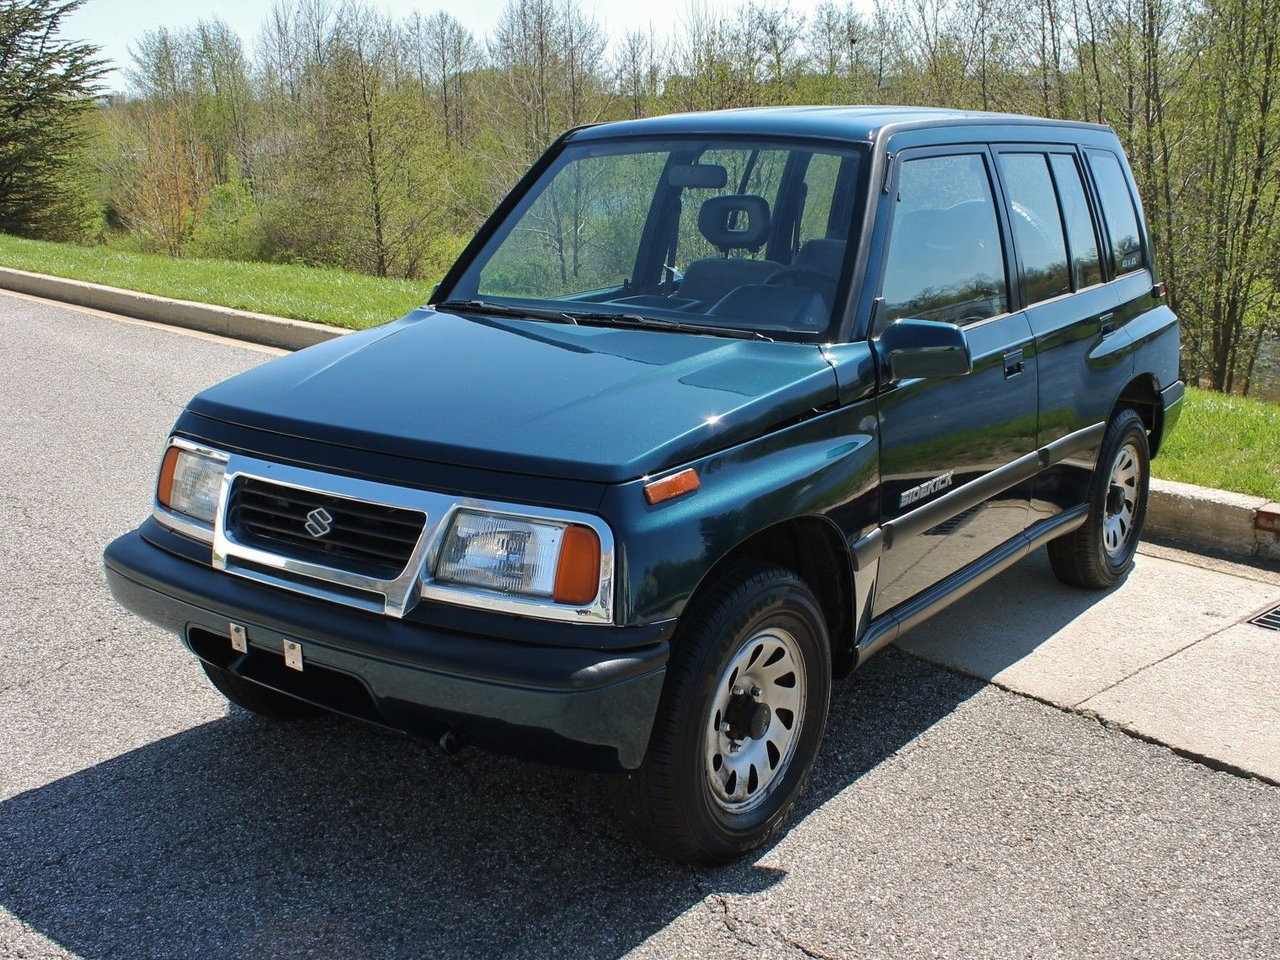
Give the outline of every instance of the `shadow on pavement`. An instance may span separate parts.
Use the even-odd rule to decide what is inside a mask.
[[[342,958],[501,956],[617,957],[715,893],[747,895],[773,887],[786,872],[745,862],[717,870],[691,870],[656,860],[624,838],[613,820],[603,779],[472,753],[452,760],[418,744],[337,718],[281,726],[234,710],[225,718],[190,729],[0,803],[0,904],[39,932],[81,957]],[[890,649],[837,689],[827,743],[799,817],[806,816],[978,691],[982,687]]]
[[[979,678],[990,678],[1036,653],[1067,626],[1084,617],[1098,618],[1101,612],[1119,604],[1114,595],[1123,591],[1139,591],[1145,587],[1147,575],[1140,569],[1116,586],[1096,591],[1064,585],[1055,579],[1046,552],[1041,549],[905,634],[899,641],[903,648],[925,659]],[[1113,644],[1118,630],[1137,630],[1137,617],[1142,611],[1126,608],[1127,617],[1116,615],[1100,626],[1092,641],[1101,646]],[[1148,602],[1151,615],[1163,622],[1167,611]],[[1075,655],[1082,655],[1078,643]]]

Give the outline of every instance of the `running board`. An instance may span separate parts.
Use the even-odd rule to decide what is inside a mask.
[[[1087,518],[1088,504],[1081,504],[1051,518],[1038,522],[1014,538],[870,623],[857,645],[857,662],[860,666],[870,655],[898,639],[901,635],[1013,565],[1047,542],[1082,526]]]

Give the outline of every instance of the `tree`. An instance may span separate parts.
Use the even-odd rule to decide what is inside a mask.
[[[136,237],[144,250],[166,253],[174,257],[180,257],[195,228],[198,216],[208,204],[212,178],[207,151],[185,131],[183,119],[175,108],[147,104],[133,106],[119,115],[113,131],[117,146],[117,160],[111,171],[113,185],[110,196],[112,209]]]
[[[633,119],[650,115],[661,92],[664,52],[650,27],[649,32],[633,31],[627,33],[621,40],[615,57],[618,91],[621,100],[626,106],[626,116]]]
[[[424,101],[433,101],[440,117],[440,130],[447,148],[457,146],[466,139],[471,126],[467,100],[466,76],[480,63],[480,50],[471,34],[450,14],[440,10],[426,18],[415,10],[405,25],[405,37]]]
[[[74,239],[88,231],[94,214],[83,160],[85,111],[91,109],[106,67],[93,45],[57,38],[64,18],[83,4],[84,0],[0,0],[0,231],[31,237]]]
[[[492,69],[483,95],[493,130],[502,139],[490,141],[491,181],[496,200],[530,164],[564,129],[599,120],[611,105],[612,90],[604,55],[606,39],[601,26],[585,14],[576,0],[508,0],[487,47]]]

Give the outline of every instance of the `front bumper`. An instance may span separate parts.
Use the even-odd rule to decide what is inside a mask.
[[[197,657],[247,679],[327,709],[418,736],[436,736],[447,728],[462,729],[476,744],[503,753],[593,769],[634,769],[643,761],[664,678],[669,646],[665,639],[632,649],[604,650],[525,643],[386,617],[257,584],[163,550],[135,531],[113,541],[103,554],[106,578],[112,594],[124,608],[180,636]],[[302,644],[303,671],[286,668],[282,652],[285,639]],[[232,622],[246,628],[248,651],[236,653],[229,638]]]

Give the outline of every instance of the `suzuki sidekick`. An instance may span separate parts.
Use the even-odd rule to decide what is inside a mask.
[[[236,704],[275,718],[328,710],[415,735],[615,773],[621,810],[637,834],[660,853],[685,862],[725,862],[761,844],[781,827],[807,782],[822,740],[832,683],[918,623],[1044,544],[1059,578],[1083,588],[1110,587],[1130,571],[1146,508],[1149,466],[1180,411],[1178,326],[1159,280],[1134,181],[1116,136],[1108,127],[1014,116],[889,107],[810,107],[669,116],[573,129],[560,138],[498,206],[425,305],[399,320],[270,361],[197,395],[177,420],[161,460],[152,516],[105,550],[106,577],[120,604],[181,636],[219,691]]]

